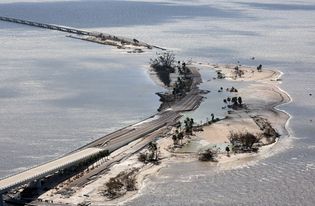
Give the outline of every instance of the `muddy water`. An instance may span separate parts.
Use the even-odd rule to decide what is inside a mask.
[[[220,171],[214,166],[197,162],[172,165],[162,170],[159,176],[153,177],[146,184],[138,196],[126,204],[131,205],[314,205],[315,169],[315,99],[314,82],[315,6],[312,0],[298,1],[277,0],[273,1],[223,0],[211,2],[205,0],[193,1],[163,1],[163,2],[105,1],[53,1],[46,2],[0,4],[1,14],[11,16],[102,31],[119,35],[134,37],[150,43],[172,49],[180,59],[217,63],[241,63],[255,66],[259,64],[281,70],[284,74],[281,87],[287,91],[293,99],[292,103],[278,107],[289,112],[292,117],[288,125],[290,136],[281,138],[274,148],[271,156],[242,168],[232,170]],[[0,121],[0,164],[1,176],[53,158],[87,142],[100,134],[133,122],[155,112],[158,104],[154,94],[158,89],[143,69],[155,52],[138,55],[126,55],[114,50],[96,45],[65,39],[63,34],[35,29],[1,22],[0,27],[1,48]],[[136,92],[141,101],[133,97],[132,92]],[[213,113],[214,108],[209,108],[209,114]]]

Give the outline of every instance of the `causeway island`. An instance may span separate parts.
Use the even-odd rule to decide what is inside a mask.
[[[274,0],[223,0],[217,1],[137,0],[1,0],[0,8],[0,206],[104,206],[108,205],[149,206],[191,206],[259,205],[314,206],[315,144],[314,52],[315,4],[310,0],[296,1]]]

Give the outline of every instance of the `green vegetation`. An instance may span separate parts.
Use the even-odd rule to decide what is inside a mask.
[[[208,149],[200,153],[199,154],[198,160],[199,159],[201,161],[210,161],[214,162],[218,160],[216,160],[218,154],[216,153],[218,152],[212,149]]]
[[[119,197],[125,194],[126,192],[131,191],[135,191],[136,189],[136,181],[135,177],[138,171],[137,169],[134,169],[129,172],[123,172],[119,173],[116,177],[110,178],[108,182],[105,185],[106,189],[102,192],[103,195],[111,199],[114,199]]]
[[[228,158],[230,155],[230,150],[229,146],[226,146],[225,150],[227,154]]]
[[[183,144],[182,143],[183,137],[184,139],[184,134],[183,132],[179,132],[177,129],[175,132],[175,134],[173,134],[172,138],[174,145],[174,146],[179,145]]]
[[[231,88],[227,88],[226,91],[229,92],[233,93],[233,92],[237,93],[238,91],[236,88],[232,87]]]
[[[155,59],[151,59],[150,63],[152,67],[163,84],[171,89],[170,91],[163,93],[160,92],[156,93],[159,96],[162,103],[157,111],[161,111],[166,108],[170,107],[171,103],[186,96],[187,92],[191,90],[193,82],[191,75],[191,70],[187,66],[185,62],[178,61],[175,65],[175,55],[171,52],[167,51],[169,52],[159,53]],[[172,80],[170,73],[176,73]],[[175,79],[175,75],[177,78]]]
[[[191,118],[187,117],[184,121],[184,129],[183,131],[181,127],[182,123],[181,122],[177,122],[176,127],[175,133],[172,136],[172,138],[174,146],[181,146],[182,144],[182,140],[184,139],[185,135],[192,135],[194,122],[193,118]]]
[[[184,76],[186,78],[187,75],[190,74],[191,74],[191,72],[188,67],[187,67],[185,62],[184,61],[181,65],[179,60],[177,67],[180,75]]]
[[[147,155],[142,153],[140,153],[138,157],[138,160],[141,162],[145,163],[147,160]]]
[[[194,122],[193,118],[191,118],[187,117],[184,121],[185,127],[185,133],[188,135],[192,135]]]
[[[155,161],[155,162],[158,161],[158,150],[157,143],[155,142],[150,142],[148,146],[148,150],[150,151],[148,158],[148,159],[150,162]]]
[[[175,59],[175,55],[171,52],[168,51],[163,53],[157,53],[158,57],[150,60],[150,64],[151,66],[157,74],[159,78],[165,85],[169,87],[171,82],[170,75],[170,73],[174,73],[175,71],[175,65],[174,67]]]
[[[243,77],[241,76],[244,75],[244,71],[240,69],[239,70],[239,66],[237,66],[234,68],[235,78],[239,77]]]
[[[156,142],[150,142],[147,147],[149,152],[149,153],[144,154],[142,153],[139,154],[138,159],[141,162],[145,163],[149,162],[153,162],[157,163],[159,159],[158,156],[158,147]]]
[[[244,108],[243,100],[242,97],[238,96],[240,97],[231,97],[233,98],[228,97],[225,99],[223,99],[223,102],[228,105],[226,106],[229,108],[231,108],[235,110]],[[224,106],[223,108],[225,108]]]
[[[209,121],[207,117],[207,121],[206,123],[209,125],[213,124],[211,123],[215,123],[221,120],[220,119],[220,118],[217,117],[216,119],[215,116],[212,112],[211,114],[211,121],[210,119]]]
[[[193,79],[182,76],[184,77],[178,77],[176,82],[174,83],[173,92],[172,90],[172,95],[176,98],[182,97],[186,95],[186,92],[189,92],[191,88],[192,82],[192,80]]]
[[[256,152],[258,151],[258,147],[254,147],[254,144],[260,142],[260,138],[248,132],[244,132],[246,133],[230,133],[229,139],[232,145],[232,150],[237,153],[250,152]]]
[[[217,72],[217,78],[220,79],[225,79],[225,75],[219,70]]]

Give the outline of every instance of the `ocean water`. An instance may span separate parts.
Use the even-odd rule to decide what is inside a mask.
[[[8,23],[0,22],[1,61],[0,96],[0,178],[55,158],[71,151],[91,141],[115,130],[139,121],[155,113],[159,105],[158,98],[154,93],[164,90],[152,81],[146,67],[152,54],[141,55],[137,54],[129,54],[100,45],[72,39],[66,38],[64,33],[55,32]],[[25,12],[18,2],[17,4],[0,4],[1,9],[6,8],[7,13],[0,11],[1,15],[16,16]],[[37,6],[31,7],[29,13],[40,19],[41,14],[36,14]]]
[[[254,66],[259,64],[280,70],[284,73],[281,88],[289,92],[293,102],[278,107],[292,115],[287,125],[290,135],[280,139],[269,156],[244,167],[222,171],[211,165],[197,162],[171,165],[146,182],[139,195],[125,205],[314,205],[315,181],[315,90],[315,58],[315,3],[311,0],[219,0],[215,1],[197,0],[176,1],[170,0],[140,1],[38,1],[16,1],[0,2],[0,15],[25,18],[49,23],[60,24],[132,37],[173,50],[180,59],[214,63],[240,63]],[[0,177],[48,160],[70,151],[105,133],[137,121],[155,112],[158,105],[157,98],[153,93],[162,90],[149,77],[146,67],[150,57],[154,56],[155,51],[143,54],[125,54],[117,50],[99,45],[68,39],[61,33],[12,24],[0,22],[0,40],[1,44],[0,63]],[[214,109],[206,99],[201,106],[202,111],[206,111],[209,104],[209,115]]]

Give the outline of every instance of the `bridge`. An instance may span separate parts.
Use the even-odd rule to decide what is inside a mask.
[[[162,128],[167,128],[167,127],[175,124],[177,120],[181,117],[180,113],[184,111],[190,111],[195,109],[200,103],[201,97],[195,86],[184,98],[179,101],[169,110],[163,111],[141,122],[121,129],[98,139],[65,156],[42,165],[38,166],[17,174],[0,180],[0,206],[4,206],[3,195],[13,189],[42,179],[61,170],[68,168],[86,160],[95,155],[96,155],[105,150],[112,152],[140,138],[145,138]],[[196,70],[192,70],[195,84],[200,83],[200,75]]]
[[[145,137],[157,130],[174,124],[179,117],[180,119],[180,112],[193,110],[200,103],[201,99],[196,87],[189,94],[175,105],[168,111],[161,112],[150,118],[140,124],[132,125],[122,129],[100,138],[69,154],[60,158],[39,166],[37,166],[28,170],[0,180],[0,206],[4,206],[3,195],[9,191],[29,183],[35,182],[44,178],[47,176],[80,163],[96,155],[105,150],[112,152],[140,138]],[[100,37],[100,35],[104,37],[104,34],[96,32],[91,32],[67,27],[41,23],[13,18],[5,17],[0,17],[0,20],[15,23],[47,29],[55,30],[80,35]],[[149,46],[151,45],[137,41],[124,39],[115,37],[115,39],[127,41],[136,45],[144,45]],[[193,70],[194,85],[199,83],[200,75],[197,71]]]
[[[115,42],[123,44],[129,44],[138,47],[145,47],[149,49],[155,48],[158,49],[164,50],[166,49],[160,47],[148,44],[139,40],[130,38],[112,35],[100,32],[91,31],[87,31],[70,27],[51,24],[41,23],[36,22],[32,21],[19,19],[15,18],[0,16],[0,21],[3,21],[31,26],[40,28],[53,30],[79,35],[80,37],[71,36],[67,36],[77,39],[89,41],[91,42],[104,44],[113,46],[114,45],[108,43],[106,44],[103,42],[106,40],[110,40],[111,42]],[[94,37],[94,39],[90,39],[89,37]]]
[[[132,142],[133,141],[146,136],[159,129],[173,124],[180,116],[177,112],[171,111],[165,111],[167,112],[162,112],[144,121],[134,125],[129,126],[117,131],[100,138],[73,152],[65,156],[42,165],[38,166],[17,174],[0,180],[0,206],[4,206],[3,198],[3,194],[15,188],[25,185],[29,183],[35,182],[59,171],[70,167],[76,165],[105,150],[112,152]]]
[[[71,154],[58,159],[36,167],[32,168],[28,170],[1,180],[0,181],[0,205],[3,206],[2,194],[12,189],[25,184],[38,180],[63,169],[65,169],[85,160],[94,155],[96,155],[104,150],[100,148],[88,148],[83,150],[75,152]]]
[[[95,32],[90,32],[77,29],[69,27],[55,25],[49,24],[41,23],[25,20],[13,18],[7,17],[1,17],[0,15],[0,20],[9,22],[14,23],[22,24],[30,26],[42,28],[46,29],[55,30],[63,32],[71,33],[79,35],[85,35],[94,36],[96,35]]]

